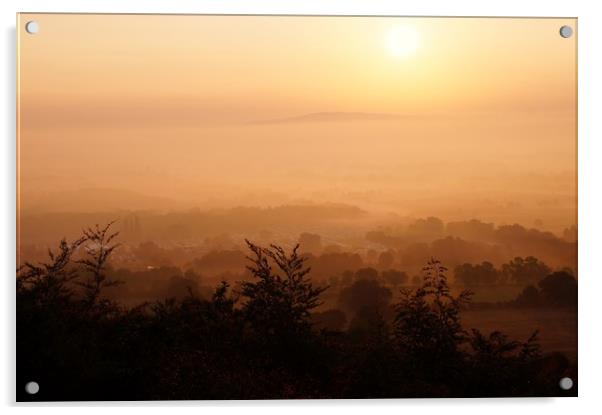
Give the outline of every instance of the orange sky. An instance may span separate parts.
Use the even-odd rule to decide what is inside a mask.
[[[576,198],[576,36],[566,40],[557,35],[560,25],[576,26],[575,19],[428,18],[94,15],[24,14],[19,16],[19,56],[20,176],[23,207],[34,206],[38,195],[87,187],[111,187],[129,189],[197,204],[208,198],[203,191],[217,185],[227,200],[242,190],[286,192],[292,182],[307,199],[317,192],[330,192],[326,182],[342,194],[379,188],[373,180],[381,180],[382,192],[408,192],[410,200],[433,196],[438,186],[453,195],[464,195],[468,187],[482,197],[507,194],[511,186],[524,181],[526,195],[538,189],[547,197]],[[304,115],[325,112],[349,113],[346,119],[315,120]],[[31,36],[22,29],[28,20],[38,21],[40,33]],[[410,46],[406,37],[391,41],[391,34],[400,29],[415,36]],[[371,179],[380,167],[386,179]],[[395,46],[406,51],[398,57]],[[368,113],[383,119],[368,119]],[[274,168],[281,172],[272,179]]]
[[[252,119],[254,115],[280,113],[285,115],[314,111],[318,109],[406,113],[476,109],[513,112],[536,109],[574,109],[575,38],[564,39],[557,35],[561,24],[576,24],[572,19],[484,19],[313,17],[59,15],[20,15],[20,21],[38,20],[41,30],[37,36],[20,36],[21,89],[22,104],[46,121],[64,116],[71,104],[78,107],[74,122],[80,115],[86,124],[94,120],[94,111],[109,120],[121,118],[120,113],[134,106],[149,116],[167,109],[178,122],[196,123],[199,111],[230,119]],[[388,50],[387,37],[398,26],[411,26],[417,34],[419,44],[412,56],[397,58]]]

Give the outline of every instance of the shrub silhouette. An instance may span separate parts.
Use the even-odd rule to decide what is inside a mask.
[[[374,279],[367,279],[363,278],[355,281],[349,286],[342,289],[339,295],[339,302],[344,310],[348,311],[352,314],[355,314],[365,309],[384,314],[392,298],[392,292],[378,281]]]
[[[414,291],[405,289],[401,290],[401,301],[396,305],[395,328],[395,340],[412,365],[416,376],[434,377],[436,381],[441,381],[446,377],[451,377],[457,365],[461,364],[462,352],[459,347],[468,340],[468,336],[460,323],[460,315],[461,307],[469,302],[472,294],[469,290],[462,291],[459,295],[453,296],[450,291],[445,274],[447,270],[437,259],[430,259],[423,270],[423,285]]]
[[[338,331],[342,331],[345,327],[347,320],[346,314],[342,311],[337,309],[331,309],[321,312],[316,312],[312,313],[312,323],[313,327],[319,330]]]
[[[310,311],[321,304],[319,296],[328,287],[314,287],[308,276],[310,269],[304,266],[306,259],[298,254],[299,245],[295,246],[291,253],[287,254],[283,248],[275,245],[265,248],[255,245],[246,239],[247,246],[253,255],[246,258],[252,263],[247,268],[256,280],[242,282],[241,294],[244,298],[243,311],[255,328],[267,334],[281,334],[291,331],[305,331],[309,329]]]
[[[73,294],[72,289],[67,284],[78,277],[76,270],[69,267],[71,259],[75,251],[87,240],[83,237],[69,244],[65,239],[60,241],[57,254],[51,250],[48,251],[49,261],[36,265],[27,262],[17,270],[16,290],[19,298],[31,300],[42,306],[57,303],[68,302]]]
[[[515,301],[515,304],[522,307],[536,307],[542,304],[541,295],[539,291],[536,287],[532,285],[527,285],[517,297]]]
[[[521,396],[527,394],[536,375],[535,370],[535,364],[541,357],[539,344],[537,342],[538,331],[534,332],[525,342],[513,341],[499,331],[495,331],[486,336],[474,328],[469,341],[472,352],[470,361],[471,367],[470,376],[475,380],[468,394],[472,396],[493,396],[502,393],[508,396]]]
[[[514,302],[517,306],[532,307],[542,306],[549,307],[575,307],[577,304],[577,281],[573,275],[566,271],[561,271],[552,273],[541,280],[538,285],[539,289],[532,285],[526,286],[520,294],[519,294]]]
[[[107,309],[114,305],[109,300],[100,298],[100,294],[105,288],[117,286],[120,282],[109,278],[106,273],[107,262],[110,255],[120,244],[111,243],[114,238],[118,236],[118,232],[110,233],[110,228],[114,221],[102,228],[97,224],[94,228],[90,228],[83,230],[84,243],[82,245],[86,253],[85,257],[76,261],[76,264],[81,265],[81,272],[88,277],[82,281],[76,281],[76,284],[80,286],[84,289],[84,297],[83,301],[87,308],[96,308]]]
[[[446,281],[446,269],[438,260],[429,260],[417,290],[403,290],[392,320],[387,318],[391,293],[376,280],[361,278],[349,287],[351,293],[369,283],[377,294],[357,308],[347,330],[343,327],[345,315],[336,310],[317,312],[325,287],[313,286],[305,258],[299,255],[297,246],[289,252],[279,246],[261,247],[247,241],[252,280],[240,282],[234,290],[224,281],[206,298],[200,298],[195,290],[169,298],[128,308],[107,299],[106,289],[120,290],[107,271],[110,256],[118,246],[109,226],[86,229],[82,237],[72,242],[62,241],[42,264],[26,263],[17,270],[17,385],[33,380],[43,385],[37,395],[27,395],[18,387],[17,400],[112,400],[332,398],[511,396],[560,395],[556,381],[564,375],[575,376],[574,367],[563,355],[541,356],[535,335],[523,342],[514,341],[498,331],[488,334],[463,328],[460,318],[464,305],[471,299],[468,291],[453,296]],[[312,327],[312,323],[322,320],[330,327]],[[567,278],[556,275],[545,284]],[[576,395],[576,387],[565,394]]]
[[[577,281],[572,275],[565,271],[551,273],[538,283],[541,293],[544,299],[548,304],[562,306],[569,306],[577,304]]]

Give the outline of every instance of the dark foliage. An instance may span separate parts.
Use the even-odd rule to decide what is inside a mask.
[[[489,262],[482,262],[484,263],[474,265],[466,263],[458,266],[454,269],[454,271],[456,282],[468,287],[474,287],[488,285],[493,285],[499,282],[500,276],[500,272]]]
[[[534,257],[529,256],[525,258],[517,257],[502,266],[502,275],[506,282],[529,284],[536,284],[552,271],[546,264]]]
[[[437,260],[431,259],[423,270],[424,274],[423,285],[414,291],[406,290],[401,290],[402,298],[396,307],[395,330],[395,339],[399,347],[406,356],[407,362],[413,376],[423,379],[423,381],[444,384],[448,380],[456,377],[463,362],[463,355],[460,346],[468,340],[467,334],[462,327],[460,321],[460,311],[462,306],[470,301],[471,291],[463,291],[457,296],[452,295],[448,286],[445,273],[447,269]]]
[[[405,272],[392,269],[381,272],[383,280],[392,286],[396,287],[401,284],[405,284],[408,282],[409,278]]]
[[[541,296],[539,291],[536,287],[532,285],[527,285],[517,297],[515,301],[515,305],[522,307],[536,307],[542,305],[542,301]]]
[[[107,261],[116,246],[109,226],[85,230],[83,237],[71,243],[62,240],[57,251],[49,253],[49,261],[38,265],[26,263],[17,271],[17,386],[34,379],[42,385],[39,394],[28,396],[19,386],[17,400],[275,399],[280,398],[369,398],[562,395],[556,383],[563,375],[575,376],[574,367],[563,355],[541,356],[535,335],[523,342],[512,341],[498,331],[488,335],[464,329],[460,320],[463,304],[469,301],[469,292],[453,295],[447,284],[444,267],[436,260],[429,261],[418,289],[403,292],[392,321],[384,318],[392,295],[373,278],[361,278],[348,287],[352,292],[370,288],[377,294],[357,308],[345,331],[345,315],[335,310],[315,312],[325,288],[312,285],[304,257],[274,245],[264,248],[247,241],[252,280],[242,282],[235,290],[223,281],[210,296],[202,297],[192,289],[176,297],[127,309],[109,299],[108,292],[121,289],[107,274]],[[565,276],[555,276],[547,282],[566,286]],[[552,299],[557,291],[540,286]],[[576,395],[576,387],[565,394]]]
[[[382,314],[387,310],[392,298],[392,294],[390,290],[382,285],[378,280],[361,278],[352,283],[351,285],[342,289],[339,296],[339,303],[344,310],[352,314],[356,314],[363,309],[370,309]]]
[[[526,286],[513,303],[521,307],[575,307],[577,304],[577,298],[578,292],[577,285],[577,281],[573,275],[566,271],[561,271],[552,273],[541,280],[538,284],[539,289],[532,285]]]
[[[243,281],[241,291],[243,298],[243,311],[253,325],[255,329],[266,335],[273,335],[280,336],[293,332],[306,332],[309,328],[310,311],[321,304],[319,296],[327,287],[314,287],[307,276],[311,269],[304,266],[305,258],[298,255],[298,244],[289,256],[282,247],[272,245],[268,248],[260,247],[246,240],[247,246],[253,255],[247,259],[252,263],[247,268],[255,278],[254,282]],[[274,264],[278,270],[272,269]]]
[[[551,305],[560,306],[573,306],[577,304],[577,281],[572,275],[564,271],[552,273],[539,282],[539,285],[544,301]]]

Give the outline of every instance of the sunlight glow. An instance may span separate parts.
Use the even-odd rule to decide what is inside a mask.
[[[415,54],[419,45],[419,35],[417,31],[414,27],[407,25],[400,25],[392,28],[389,32],[387,39],[387,46],[390,53],[394,56],[400,58],[404,58]]]

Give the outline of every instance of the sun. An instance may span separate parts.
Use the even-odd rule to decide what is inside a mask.
[[[420,41],[418,31],[413,26],[407,25],[400,25],[392,28],[389,32],[387,38],[387,47],[391,55],[398,58],[405,58],[415,54],[418,49]]]

